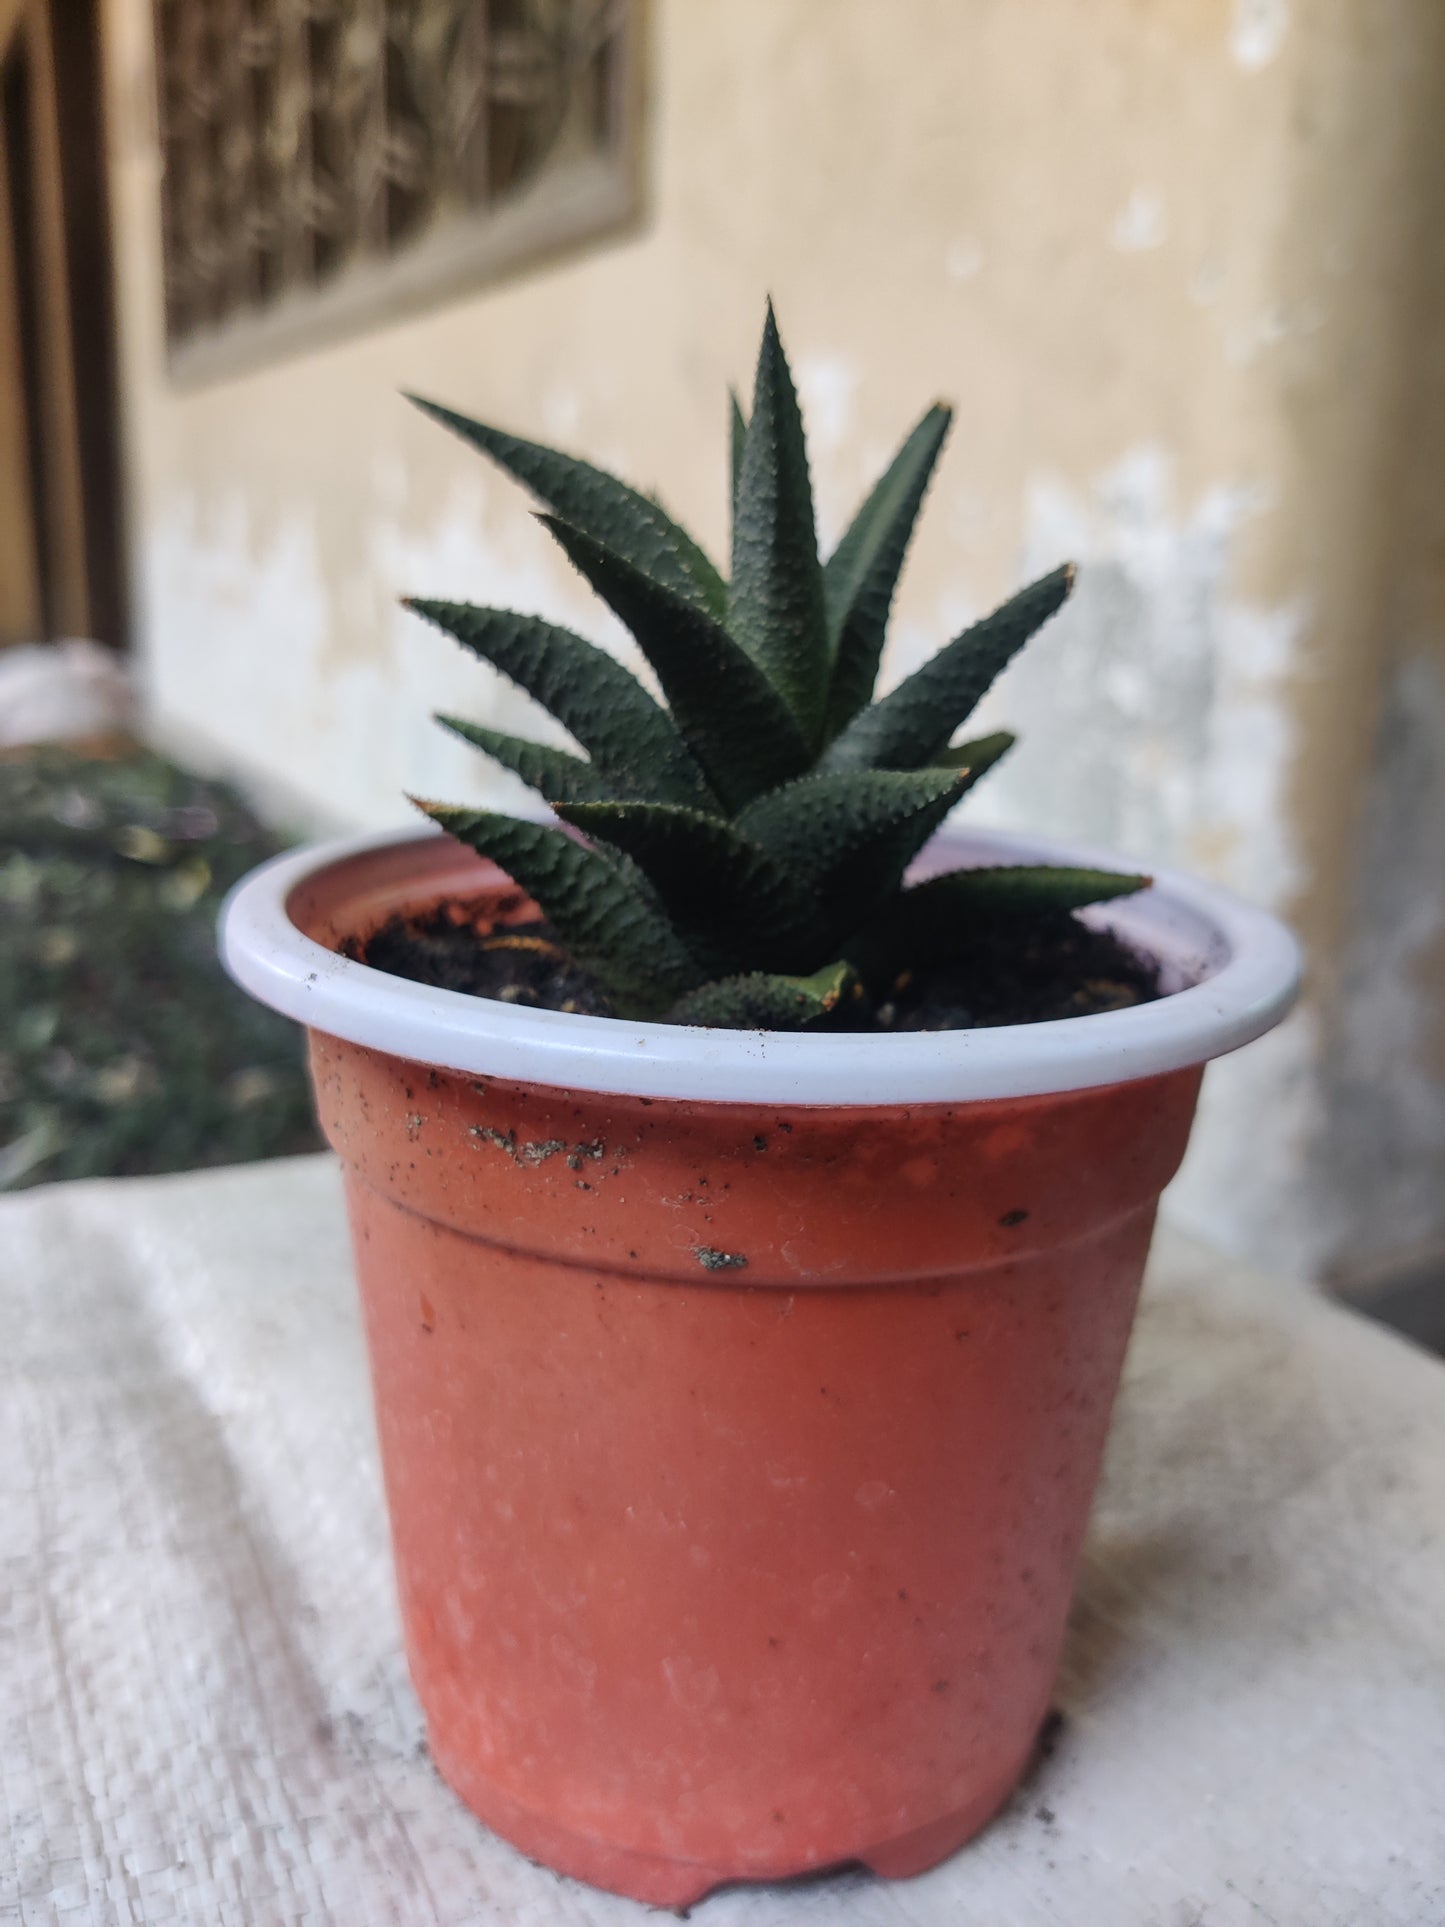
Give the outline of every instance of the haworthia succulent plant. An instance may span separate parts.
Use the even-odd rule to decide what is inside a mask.
[[[732,581],[651,498],[591,465],[424,401],[417,404],[521,481],[546,508],[542,523],[632,634],[663,692],[660,704],[615,657],[560,626],[510,611],[420,599],[409,604],[548,708],[582,752],[535,743],[451,715],[438,720],[538,790],[566,827],[421,801],[440,826],[494,861],[536,900],[574,956],[604,984],[619,1015],[701,1025],[802,1030],[829,1023],[872,993],[876,976],[960,955],[985,919],[1041,909],[1068,911],[1143,888],[1146,877],[1044,866],[958,871],[910,885],[908,867],[958,798],[1013,746],[1010,732],[951,741],[998,673],[1069,596],[1074,570],[1066,565],[1023,589],[879,699],[873,696],[892,601],[917,516],[949,427],[950,410],[938,403],[919,420],[825,563],[819,558],[803,426],[789,364],[769,304],[750,413],[731,400]]]

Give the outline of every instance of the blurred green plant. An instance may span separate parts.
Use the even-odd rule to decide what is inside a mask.
[[[216,957],[214,928],[221,897],[242,874],[282,846],[230,788],[192,776],[149,751],[99,759],[57,746],[0,759],[0,1191],[66,1178],[166,1172],[319,1148],[296,1028],[243,995],[227,980]]]

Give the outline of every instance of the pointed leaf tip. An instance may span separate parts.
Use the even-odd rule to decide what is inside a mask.
[[[830,653],[823,579],[818,557],[814,508],[802,419],[794,383],[770,303],[757,362],[752,409],[746,425],[734,510],[731,581],[727,616],[729,630],[785,700],[811,750],[816,748],[825,721]]]
[[[952,410],[937,403],[917,423],[863,503],[824,567],[830,645],[833,655],[826,733],[835,737],[870,698],[876,680],[894,594],[922,503],[951,424]]]
[[[886,695],[856,715],[826,751],[822,766],[832,770],[867,768],[909,769],[936,762],[953,734],[1018,650],[1056,613],[1071,593],[1074,571],[1070,563],[1038,579],[954,639]]]
[[[1152,879],[1143,875],[1046,865],[966,867],[931,877],[896,894],[876,920],[860,929],[849,942],[849,955],[868,979],[877,980],[897,969],[944,963],[964,953],[976,929],[999,920],[1070,914],[1091,905],[1116,900],[1148,887]]]
[[[726,606],[726,588],[716,568],[687,531],[669,517],[660,505],[616,476],[592,464],[477,421],[448,408],[417,398],[415,403],[428,416],[483,453],[555,511],[611,547],[643,571],[718,616]]]
[[[623,793],[636,793],[643,784],[657,797],[703,808],[716,807],[702,774],[667,713],[624,666],[603,649],[568,630],[536,617],[466,604],[411,598],[412,612],[436,625],[510,679],[546,708],[588,753],[600,773]]]
[[[609,780],[596,765],[567,751],[519,737],[440,712],[433,718],[444,728],[513,773],[554,807],[560,802],[612,800],[632,792],[632,785],[625,776]]]
[[[1012,749],[1017,740],[1015,733],[1004,730],[948,747],[934,759],[933,767],[955,769],[966,773],[974,784]]]
[[[678,1001],[668,1013],[669,1022],[713,1028],[793,1031],[811,1029],[825,1022],[848,993],[857,989],[858,979],[849,963],[835,962],[806,978],[758,972],[712,981]]]

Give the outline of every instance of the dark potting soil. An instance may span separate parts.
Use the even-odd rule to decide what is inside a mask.
[[[1089,1015],[1153,1001],[1160,995],[1158,966],[1107,931],[1095,929],[1065,910],[994,919],[972,937],[968,950],[949,964],[900,976],[888,998],[879,1001],[872,1028],[927,1031],[989,1027]]]
[[[373,967],[416,982],[507,1002],[586,1015],[614,1016],[614,1009],[600,983],[571,959],[547,922],[537,919],[499,925],[497,900],[491,897],[474,902],[450,901],[416,917],[393,916],[363,943],[343,946],[345,953]]]
[[[966,952],[945,966],[902,973],[878,998],[841,1007],[831,1027],[851,1031],[930,1031],[1007,1025],[1086,1015],[1153,1001],[1160,995],[1157,966],[1105,931],[1096,930],[1066,911],[995,918],[974,936]],[[421,983],[522,1005],[592,1015],[616,1014],[602,986],[569,956],[546,921],[500,922],[496,898],[449,902],[413,917],[393,916],[363,943],[348,944],[346,954],[382,971]]]

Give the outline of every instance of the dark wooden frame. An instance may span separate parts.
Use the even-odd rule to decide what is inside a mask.
[[[105,155],[99,0],[0,0],[0,384],[8,390],[0,411],[0,457],[8,526],[0,536],[0,563],[9,585],[0,591],[0,640],[86,635],[119,646],[126,638],[126,598],[123,577],[115,328]],[[60,100],[66,107],[62,139]]]

